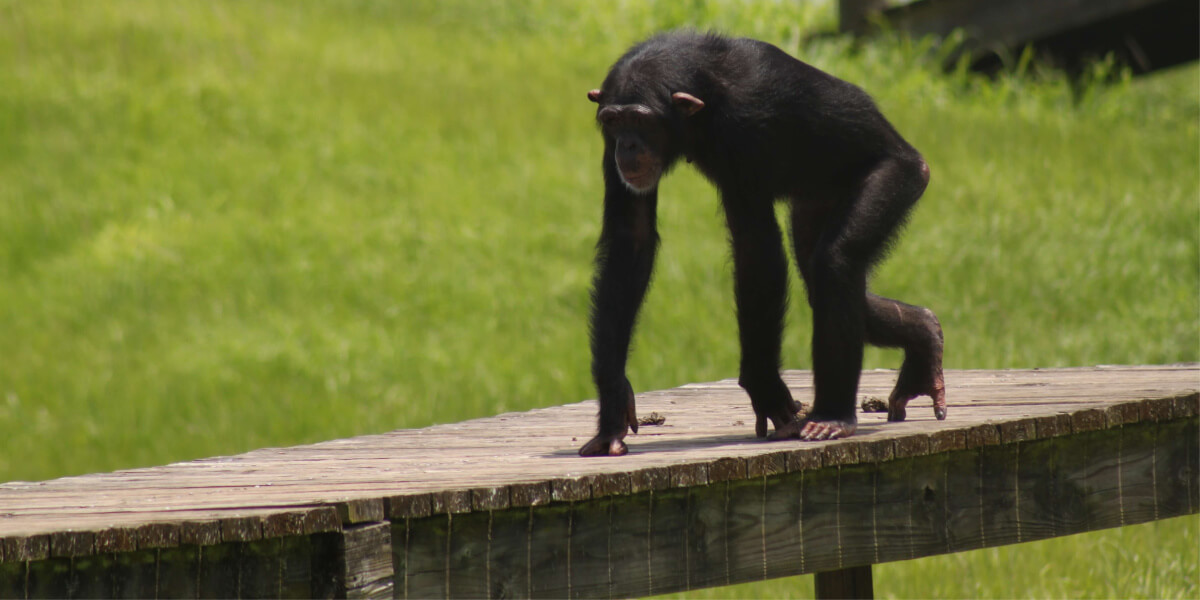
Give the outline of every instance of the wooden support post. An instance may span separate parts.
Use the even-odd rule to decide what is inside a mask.
[[[814,573],[815,597],[820,600],[847,599],[873,599],[873,586],[871,565],[867,565],[830,571]]]
[[[338,506],[338,516],[343,528],[336,535],[335,547],[338,555],[334,594],[336,597],[389,599],[393,597],[394,581],[393,549],[391,525],[385,518],[384,501],[377,499],[342,502]]]
[[[335,592],[339,597],[344,593],[346,598],[370,598],[385,599],[393,597],[394,581],[393,573],[391,533],[389,523],[368,523],[349,526],[341,534],[338,547],[342,556],[341,574],[344,588]]]

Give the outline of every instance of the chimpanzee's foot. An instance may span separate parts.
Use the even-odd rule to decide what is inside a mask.
[[[580,456],[621,456],[626,454],[628,450],[626,445],[622,440],[624,433],[619,437],[598,435],[581,447],[579,451]]]
[[[768,439],[772,441],[786,439],[798,439],[806,441],[815,441],[845,438],[853,434],[857,428],[857,421],[853,418],[846,420],[829,420],[810,417],[795,421],[777,429]]]
[[[935,416],[937,420],[945,420],[947,412],[944,378],[939,368],[928,384],[921,386],[906,385],[903,374],[889,398],[888,407],[888,421],[903,421],[906,416],[906,405],[912,399],[922,395],[927,395],[931,397]]]
[[[580,456],[621,456],[627,453],[627,445],[622,441],[628,430],[624,430],[617,434],[598,434],[579,450]],[[635,404],[635,397],[632,388],[628,388],[625,412],[626,427],[636,434],[638,430],[638,422]]]
[[[799,401],[791,400],[789,409],[791,414],[771,419],[777,430],[781,427],[795,421],[794,415],[799,414],[803,409],[803,404]],[[757,437],[762,438],[767,437],[768,433],[768,416],[760,415],[756,417],[755,433]]]

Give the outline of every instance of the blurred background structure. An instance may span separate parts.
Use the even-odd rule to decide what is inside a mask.
[[[1088,62],[1111,54],[1138,74],[1151,72],[1200,58],[1200,3],[1190,0],[919,0],[908,2],[891,0],[839,0],[839,29],[861,35],[883,27],[891,27],[917,37],[930,34],[945,38],[960,28],[965,36],[963,47],[973,69],[992,72],[1015,62],[1026,46],[1032,47],[1040,58],[1073,72],[1080,72]]]

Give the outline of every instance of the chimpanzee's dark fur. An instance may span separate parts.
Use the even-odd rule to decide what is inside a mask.
[[[740,385],[748,392],[756,415],[758,436],[766,436],[768,419],[776,429],[771,438],[824,439],[851,435],[856,427],[855,400],[865,343],[906,349],[905,359],[889,404],[889,420],[903,420],[906,402],[917,395],[931,395],[937,418],[945,418],[941,328],[932,311],[867,293],[867,276],[927,185],[930,171],[919,153],[899,135],[862,90],[795,59],[767,42],[677,31],[657,36],[633,47],[613,65],[600,90],[591,91],[605,143],[603,166],[605,189],[603,226],[597,253],[591,328],[594,378],[600,401],[599,434],[579,451],[584,455],[624,454],[626,428],[637,430],[633,392],[624,372],[635,319],[649,283],[658,242],[656,215],[658,179],[682,157],[693,163],[719,189],[732,242],[741,350]],[[796,419],[796,406],[779,375],[781,334],[787,299],[787,258],[772,204],[781,199],[790,202],[792,243],[813,313],[812,350],[816,392],[811,411],[803,421]]]

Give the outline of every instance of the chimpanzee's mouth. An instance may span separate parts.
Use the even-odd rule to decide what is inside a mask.
[[[654,169],[645,169],[635,173],[629,173],[621,172],[621,178],[625,185],[635,192],[644,193],[654,188],[657,182],[657,174]]]

